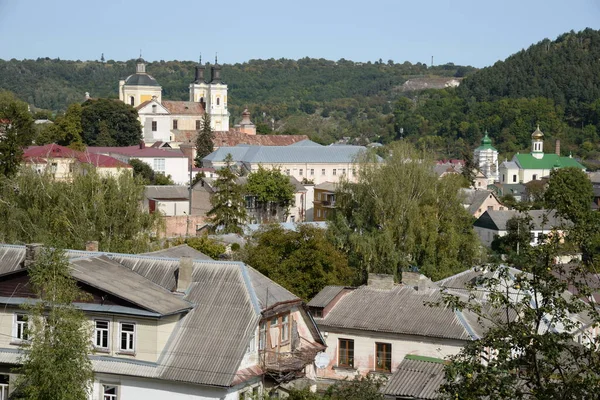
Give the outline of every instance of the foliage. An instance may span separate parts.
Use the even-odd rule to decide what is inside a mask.
[[[59,250],[44,249],[29,271],[29,278],[33,291],[40,301],[25,306],[28,311],[28,332],[29,340],[23,346],[26,351],[21,357],[22,366],[18,368],[19,377],[16,385],[21,398],[41,400],[77,400],[89,397],[93,375],[92,366],[89,355],[92,350],[90,339],[91,333],[85,314],[74,306],[74,302],[83,301],[85,297],[70,274],[70,266],[63,252]]]
[[[247,245],[244,252],[243,261],[298,296],[306,300],[311,299],[324,287],[328,285],[350,285],[353,281],[354,275],[348,264],[347,257],[328,240],[326,232],[322,229],[304,224],[297,224],[297,231],[288,231],[277,225],[268,226],[255,233]]]
[[[465,163],[460,174],[464,177],[468,187],[475,187],[475,183],[476,171],[478,167],[475,162],[473,157],[473,153],[470,148],[466,147],[462,154],[462,158],[465,162]]]
[[[217,176],[214,186],[216,191],[211,197],[211,204],[212,208],[207,213],[208,219],[212,225],[213,230],[218,230],[222,233],[243,233],[242,224],[244,223],[246,216],[245,204],[242,192],[242,187],[237,184],[237,177],[235,173],[231,155],[229,153],[225,159],[226,165],[216,172]]]
[[[591,182],[585,173],[581,169],[573,167],[557,169],[551,171],[547,189],[545,195],[545,200],[548,207],[556,209],[558,214],[576,223],[582,220],[583,216],[588,213],[593,196],[593,191]]]
[[[52,143],[56,143],[63,146],[68,146],[77,150],[84,150],[83,140],[81,136],[82,132],[81,118],[82,112],[82,106],[78,103],[72,103],[67,109],[64,115],[57,116],[53,124],[48,124],[41,131],[36,138],[36,145],[42,145]]]
[[[84,144],[92,146],[107,146],[111,145],[116,146],[126,146],[138,144],[142,137],[142,129],[138,117],[137,111],[131,106],[120,101],[112,99],[98,99],[96,100],[89,100],[83,103],[81,117],[82,133]]]
[[[214,151],[213,139],[214,135],[211,126],[210,114],[206,113],[202,116],[201,128],[197,134],[196,143],[196,154],[195,163],[197,167],[202,167],[202,159],[210,154]]]
[[[586,274],[591,265],[569,265],[555,264],[554,257],[559,254],[563,245],[558,234],[552,234],[547,242],[533,247],[527,245],[521,249],[523,255],[514,266],[521,270],[511,270],[504,266],[488,266],[489,274],[481,277],[467,299],[447,294],[444,305],[477,315],[487,328],[483,337],[477,340],[469,341],[459,354],[450,357],[451,362],[446,369],[446,382],[442,387],[442,397],[448,399],[583,399],[594,398],[600,379],[600,361],[597,350],[600,340],[592,335],[590,330],[600,322],[600,318],[594,302],[588,302],[591,290],[587,283]],[[484,305],[475,300],[477,290],[486,293]]]
[[[159,215],[145,213],[140,206],[143,196],[144,186],[125,171],[118,176],[101,176],[92,169],[83,174],[74,176],[72,182],[56,181],[49,173],[39,174],[28,168],[24,168],[16,177],[0,181],[0,217],[3,222],[0,226],[0,241],[6,243],[41,243],[60,248],[84,249],[86,241],[94,240],[99,242],[100,249],[104,251],[131,253],[148,251],[150,236],[160,228]]]
[[[390,156],[384,165],[371,156],[361,161],[357,183],[343,182],[336,193],[336,212],[330,228],[338,246],[350,257],[351,265],[357,267],[365,281],[367,272],[396,274],[416,268],[422,273],[435,280],[460,272],[476,260],[478,241],[472,229],[472,218],[462,206],[459,193],[462,177],[449,175],[439,180],[434,173],[430,154],[416,150],[404,141],[390,146]]]
[[[142,181],[146,185],[175,185],[170,175],[166,175],[159,173],[155,173],[150,165],[138,159],[130,159],[129,163],[133,168],[133,175]]]
[[[344,381],[329,387],[326,393],[326,398],[333,400],[344,400],[348,399],[357,400],[383,400],[384,396],[380,391],[385,379],[372,376],[368,376],[366,377],[356,377],[350,381]]]
[[[186,244],[191,247],[214,259],[218,259],[226,250],[225,246],[221,244],[216,241],[211,239],[206,236],[197,236],[199,237],[182,238],[178,238],[170,242],[168,246],[175,246],[183,244]]]
[[[516,216],[507,221],[506,226],[507,234],[503,236],[495,238],[491,245],[492,248],[496,253],[508,255],[509,260],[513,260],[519,256],[521,252],[521,249],[525,249],[531,243],[531,232],[533,228],[533,225],[531,217],[525,214],[526,215]]]
[[[35,134],[33,123],[33,118],[29,112],[27,104],[16,99],[12,93],[4,91],[0,91],[0,174],[3,176],[13,176],[18,170],[22,159],[23,153],[22,148],[31,144]]]
[[[294,198],[295,189],[288,176],[282,173],[280,169],[266,169],[259,165],[259,169],[250,173],[246,184],[244,190],[246,194],[254,196],[256,201],[256,207],[259,211],[260,223],[278,220],[277,216],[282,212],[286,216]]]

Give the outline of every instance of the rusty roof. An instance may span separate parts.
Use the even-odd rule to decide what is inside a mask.
[[[171,114],[180,115],[204,115],[204,109],[201,103],[196,102],[184,101],[171,101],[163,100],[162,104]]]
[[[225,146],[227,147],[236,146],[240,144],[270,146],[287,146],[304,140],[308,140],[308,135],[250,135],[243,132],[234,130],[233,129],[228,132],[215,132],[213,138],[213,143],[215,147],[221,147]]]

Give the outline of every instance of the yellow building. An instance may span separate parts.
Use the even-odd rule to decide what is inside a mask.
[[[325,221],[333,215],[336,203],[336,188],[334,183],[330,182],[326,182],[316,185],[314,188],[314,221]]]

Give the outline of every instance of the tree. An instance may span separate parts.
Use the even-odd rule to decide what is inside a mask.
[[[467,147],[463,152],[463,158],[465,162],[461,174],[465,179],[469,187],[475,187],[475,182],[476,172],[479,166],[475,164],[472,151]]]
[[[547,189],[545,195],[545,200],[548,207],[556,210],[558,214],[577,224],[589,212],[591,202],[593,198],[593,191],[591,182],[585,173],[581,169],[574,167],[555,169],[551,171]]]
[[[278,217],[282,215],[287,219],[287,213],[291,204],[294,199],[295,188],[290,182],[289,176],[281,173],[280,169],[266,169],[260,166],[258,170],[250,173],[246,184],[244,190],[246,194],[254,196],[257,203],[256,205],[259,210],[260,223],[275,221],[279,221]]]
[[[82,112],[81,121],[83,133],[83,140],[86,145],[94,146],[104,144],[109,141],[108,136],[113,141],[115,146],[126,146],[138,144],[142,137],[142,130],[136,109],[129,105],[114,99],[99,99],[95,100],[89,100],[84,103],[82,107]],[[106,124],[105,128],[102,123]]]
[[[196,142],[196,157],[195,162],[197,167],[202,167],[202,159],[214,151],[214,147],[213,140],[214,136],[213,131],[211,127],[211,122],[209,113],[204,113],[202,120],[201,128],[197,135]]]
[[[211,239],[206,236],[200,236],[198,237],[192,237],[184,239],[180,238],[174,240],[169,244],[172,246],[176,246],[184,243],[193,248],[214,259],[217,259],[226,252],[226,247],[216,241]]]
[[[462,177],[449,175],[439,180],[433,171],[433,162],[428,153],[416,150],[406,142],[392,144],[389,150],[391,154],[385,163],[380,163],[372,154],[361,160],[357,183],[342,182],[336,193],[336,209],[330,228],[338,245],[349,256],[351,265],[357,267],[365,280],[367,272],[396,274],[417,268],[420,272],[435,280],[460,272],[475,261],[478,249],[478,241],[472,229],[473,219],[462,206],[459,194]]]
[[[31,144],[35,134],[33,119],[28,109],[28,105],[25,103],[16,99],[12,93],[4,91],[0,92],[0,173],[4,176],[13,176],[19,169],[23,154],[23,148]]]
[[[94,240],[99,242],[100,249],[104,251],[131,253],[138,253],[150,250],[151,239],[161,227],[160,215],[155,213],[149,214],[139,206],[143,199],[144,187],[139,180],[133,178],[126,170],[118,176],[101,176],[92,167],[84,174],[75,175],[72,182],[56,181],[50,173],[39,174],[26,167],[15,177],[0,181],[0,217],[3,222],[0,226],[0,241],[6,243],[41,243],[60,248],[84,249],[86,241]]]
[[[355,276],[353,272],[349,267],[346,255],[335,247],[330,241],[325,230],[305,224],[297,224],[297,231],[286,230],[278,225],[269,226],[255,233],[245,248],[243,258],[245,262],[301,298],[309,300],[327,285],[349,285],[353,283]]]
[[[68,108],[64,115],[58,116],[53,124],[51,124],[41,132],[36,139],[36,144],[41,145],[52,143],[56,143],[63,146],[68,146],[77,150],[83,150],[82,127],[81,122],[82,108],[79,103],[72,103]]]
[[[504,236],[495,238],[491,245],[492,249],[493,250],[500,254],[508,255],[509,259],[512,260],[519,257],[521,253],[521,249],[526,249],[529,245],[531,241],[531,232],[533,228],[532,218],[526,214],[516,216],[508,220],[506,224],[507,234]]]
[[[297,390],[292,390],[289,395],[289,400],[384,400],[385,397],[380,390],[384,383],[384,379],[375,377],[369,375],[365,377],[356,377],[351,380],[337,382],[333,385],[329,387],[325,393],[321,395],[316,393],[312,393],[309,389]]]
[[[159,173],[155,173],[155,172],[150,165],[138,159],[130,159],[129,163],[133,168],[133,175],[138,178],[146,185],[175,185],[170,175],[166,175]]]
[[[21,398],[35,400],[77,400],[89,397],[93,375],[92,366],[89,355],[93,349],[90,340],[91,332],[86,317],[82,311],[74,306],[73,302],[84,301],[85,297],[70,274],[70,266],[63,252],[55,249],[44,249],[28,272],[31,286],[39,301],[25,306],[28,311],[28,341],[24,345],[25,351],[21,357],[21,367],[17,369],[21,375],[17,381],[17,391]]]
[[[600,384],[600,359],[597,352],[600,340],[593,332],[600,319],[595,303],[589,301],[592,291],[589,286],[587,271],[592,265],[571,264],[567,265],[555,264],[555,257],[564,245],[558,234],[552,234],[546,242],[533,247],[527,245],[521,250],[523,255],[514,266],[519,269],[510,269],[505,266],[487,266],[487,273],[480,276],[465,297],[447,294],[443,304],[473,315],[472,320],[479,320],[485,332],[480,339],[469,341],[459,354],[451,357],[445,371],[446,382],[441,389],[442,397],[448,399],[591,399],[597,396],[597,388]]]
[[[213,226],[213,230],[218,230],[224,233],[243,233],[242,224],[244,223],[246,216],[245,204],[241,186],[236,183],[237,176],[234,172],[234,167],[232,164],[232,157],[229,153],[224,161],[227,164],[216,172],[218,176],[215,182],[215,188],[216,192],[212,195],[211,200],[212,208],[207,213],[210,222]]]

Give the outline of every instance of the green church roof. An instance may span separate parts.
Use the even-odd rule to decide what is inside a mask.
[[[485,136],[483,137],[481,146],[478,147],[477,150],[487,150],[489,149],[497,151],[492,145],[492,142],[488,135],[487,130],[485,133]]]
[[[543,169],[550,170],[555,168],[576,167],[582,169],[586,168],[573,158],[560,156],[553,154],[543,154],[542,158],[538,159],[531,154],[517,154],[514,159],[522,169]]]

